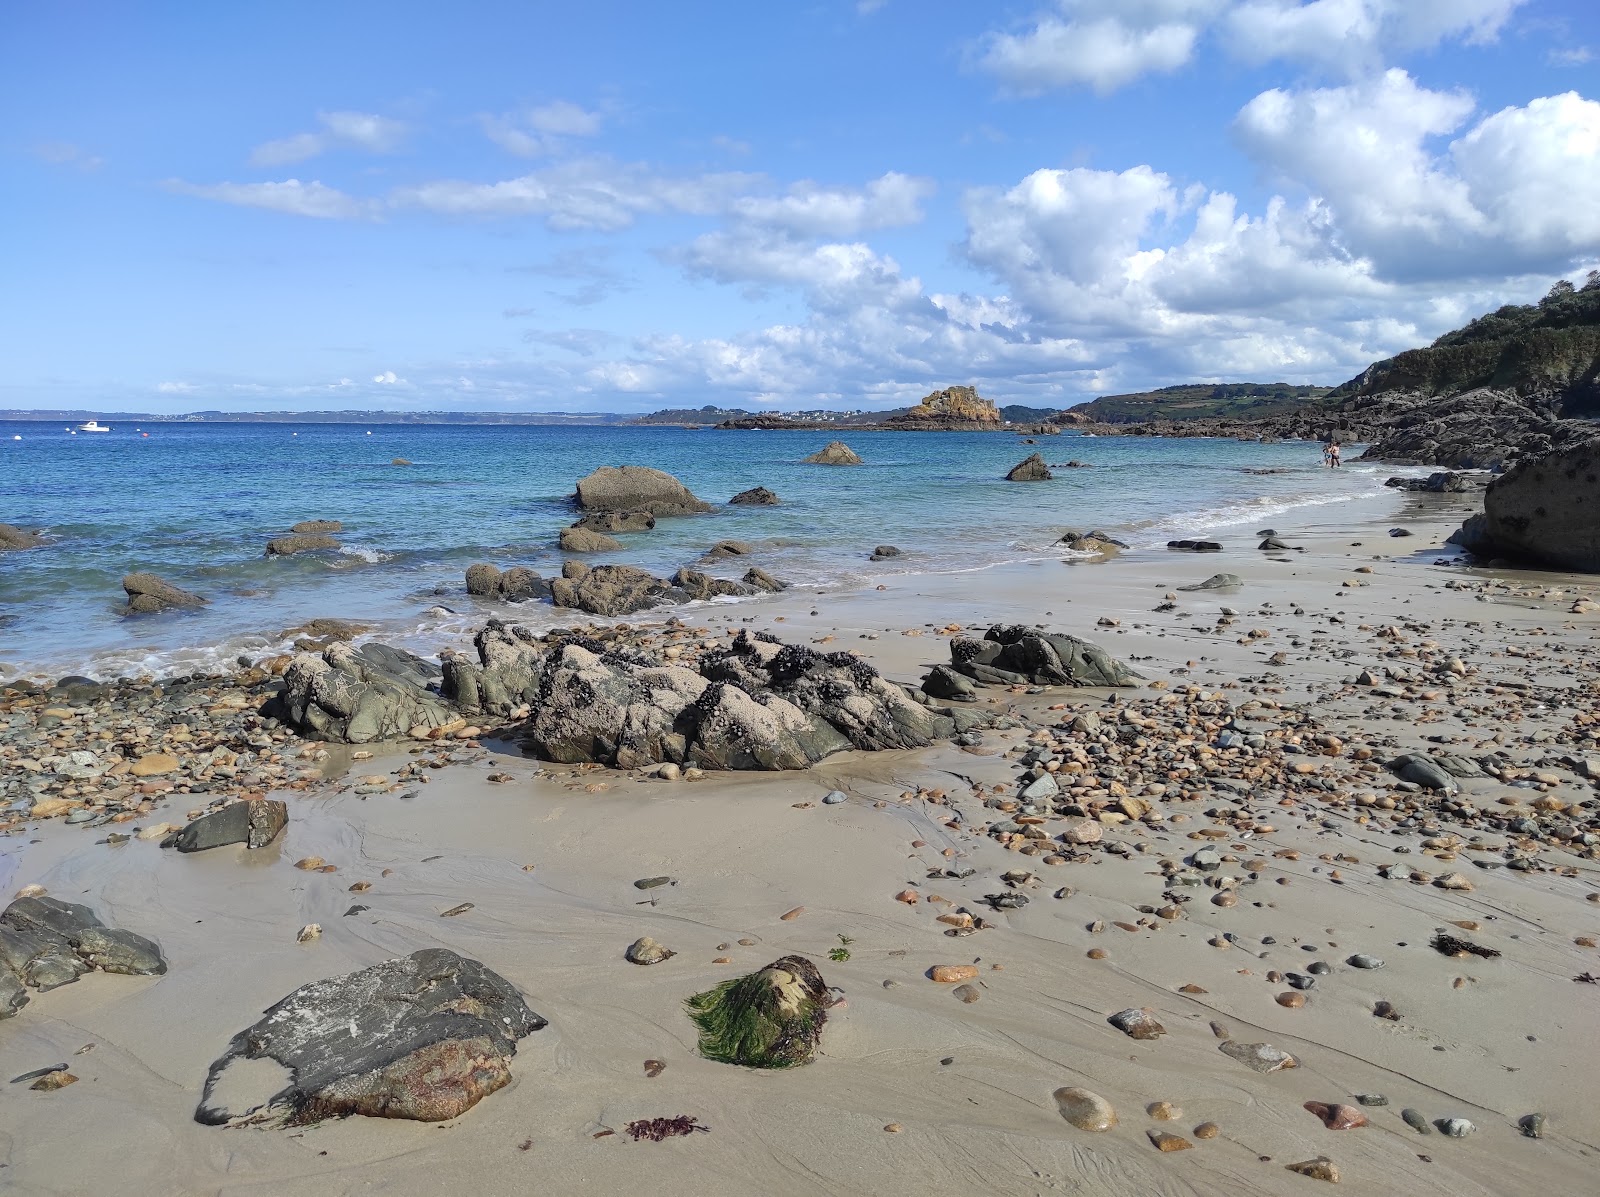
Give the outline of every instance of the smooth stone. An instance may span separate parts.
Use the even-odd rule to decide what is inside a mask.
[[[639,938],[625,950],[625,958],[634,964],[647,966],[667,960],[677,953],[667,948],[648,936]]]
[[[1384,967],[1384,961],[1379,958],[1365,954],[1357,954],[1350,957],[1346,962],[1352,967],[1360,969],[1379,969]]]
[[[1179,1151],[1192,1149],[1193,1145],[1190,1141],[1182,1137],[1168,1132],[1150,1129],[1147,1134],[1152,1144],[1163,1153]]]
[[[1269,1073],[1288,1068],[1298,1067],[1299,1062],[1292,1054],[1266,1043],[1244,1043],[1228,1040],[1217,1045],[1220,1051],[1255,1071],[1262,1073]]]
[[[1319,1157],[1315,1159],[1286,1165],[1288,1170],[1307,1177],[1335,1183],[1340,1181],[1340,1172],[1328,1157]]]
[[[1475,1124],[1465,1118],[1451,1117],[1435,1119],[1434,1124],[1441,1133],[1449,1137],[1462,1138],[1472,1133],[1476,1130]]]
[[[1368,1125],[1369,1120],[1359,1108],[1341,1103],[1326,1103],[1310,1101],[1303,1103],[1304,1109],[1321,1119],[1326,1127],[1331,1130],[1342,1130],[1360,1128]]]
[[[669,876],[658,876],[636,880],[633,884],[636,889],[645,890],[671,884],[673,879]]]
[[[1093,1091],[1079,1087],[1063,1087],[1055,1091],[1053,1095],[1061,1116],[1078,1129],[1090,1132],[1103,1132],[1118,1126],[1118,1117],[1112,1104],[1106,1099]]]
[[[1134,1039],[1143,1040],[1155,1039],[1166,1033],[1165,1029],[1150,1010],[1138,1008],[1129,1008],[1109,1016],[1107,1021],[1112,1025]]]
[[[1533,1139],[1543,1139],[1546,1122],[1546,1115],[1536,1112],[1522,1116],[1517,1123],[1519,1129],[1524,1136]]]
[[[1432,1133],[1432,1129],[1424,1115],[1412,1108],[1406,1108],[1401,1111],[1401,1117],[1404,1122],[1419,1133],[1424,1135]]]
[[[823,796],[822,803],[831,805],[844,803],[847,799],[847,795],[838,790],[833,790]]]
[[[1385,1107],[1389,1105],[1389,1099],[1384,1094],[1355,1094],[1355,1100],[1363,1106],[1374,1107]]]

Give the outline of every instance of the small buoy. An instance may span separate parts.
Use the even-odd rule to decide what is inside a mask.
[[[298,432],[292,432],[291,435],[294,436],[298,436]]]
[[[372,433],[370,430],[365,433],[369,436],[373,434]]]
[[[140,435],[145,438],[146,438],[150,437],[148,433],[141,433]]]
[[[13,440],[18,441],[22,440],[22,437],[19,435],[14,435]]]

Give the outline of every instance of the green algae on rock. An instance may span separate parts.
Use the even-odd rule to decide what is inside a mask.
[[[690,1016],[700,1031],[699,1052],[708,1059],[755,1068],[782,1069],[806,1064],[812,1060],[827,1018],[828,990],[816,966],[804,958],[791,955],[778,959],[761,970],[727,981],[686,1001]]]

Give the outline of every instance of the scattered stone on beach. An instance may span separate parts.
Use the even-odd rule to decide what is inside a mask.
[[[1436,761],[1423,753],[1408,753],[1396,758],[1389,763],[1389,769],[1402,779],[1431,790],[1454,792],[1459,788],[1448,772]]]
[[[979,975],[979,971],[975,965],[941,965],[932,967],[928,974],[931,980],[940,983],[950,984],[974,979]]]
[[[1181,1118],[1183,1114],[1182,1109],[1174,1105],[1169,1101],[1158,1101],[1147,1104],[1146,1111],[1148,1116],[1159,1121],[1172,1121]]]
[[[312,923],[302,927],[296,936],[296,941],[303,944],[322,937],[322,929],[320,924]]]
[[[667,948],[649,936],[643,936],[629,945],[625,952],[625,958],[634,964],[647,966],[662,962],[677,954],[672,950]]]
[[[1191,1132],[1194,1138],[1204,1140],[1215,1139],[1220,1133],[1220,1128],[1216,1123],[1207,1121],[1195,1126]]]
[[[1468,1119],[1457,1117],[1447,1117],[1434,1120],[1434,1124],[1442,1134],[1448,1137],[1457,1138],[1462,1138],[1473,1133],[1476,1129],[1475,1125]]]
[[[1145,1040],[1157,1038],[1166,1033],[1164,1027],[1149,1008],[1129,1008],[1111,1015],[1107,1020],[1111,1025],[1134,1039]]]
[[[578,481],[574,498],[579,508],[585,511],[647,512],[657,517],[679,516],[709,512],[712,508],[692,494],[682,483],[671,475],[652,467],[631,466],[601,467]]]
[[[1401,1117],[1404,1122],[1419,1134],[1427,1135],[1432,1133],[1432,1129],[1425,1115],[1412,1108],[1406,1108],[1401,1110]]]
[[[624,547],[621,542],[606,534],[581,527],[569,527],[561,530],[558,540],[558,546],[562,551],[583,553],[621,551]]]
[[[1112,1103],[1099,1094],[1081,1087],[1062,1087],[1053,1092],[1053,1096],[1062,1117],[1071,1124],[1081,1130],[1098,1133],[1110,1130],[1118,1125],[1118,1117]]]
[[[863,464],[863,460],[844,443],[836,440],[831,442],[822,449],[804,458],[803,462],[809,464],[820,464],[834,466],[851,466]]]
[[[1219,1050],[1254,1071],[1265,1074],[1299,1066],[1299,1062],[1292,1054],[1266,1043],[1243,1043],[1231,1040],[1226,1040],[1218,1045]]]
[[[1001,685],[1024,684],[1043,686],[1095,686],[1118,687],[1136,685],[1140,676],[1092,643],[1064,633],[1049,633],[1022,625],[990,627],[981,641],[957,637],[951,641],[952,669],[978,681]]]
[[[764,486],[758,486],[738,493],[730,498],[729,503],[733,505],[767,506],[778,505],[780,500],[777,494]]]
[[[511,1080],[509,1064],[518,1040],[546,1025],[508,982],[482,964],[445,949],[429,948],[348,974],[304,985],[270,1008],[261,1020],[235,1036],[209,1071],[194,1119],[205,1125],[299,1125],[355,1114],[436,1122],[456,1117]],[[273,1060],[288,1073],[265,1081],[263,1071],[242,1062]]]
[[[1013,467],[1005,476],[1005,480],[1015,482],[1051,481],[1054,477],[1043,456],[1038,453],[1034,453]]]
[[[149,753],[135,759],[128,768],[129,775],[138,778],[149,778],[161,776],[179,771],[182,763],[173,755],[166,753]]]
[[[589,511],[571,525],[572,529],[580,529],[610,535],[648,531],[656,527],[656,516],[647,510],[625,511],[607,510]]]
[[[1348,958],[1347,962],[1350,966],[1358,969],[1369,970],[1380,969],[1384,967],[1384,960],[1367,954],[1356,954]]]
[[[16,898],[0,915],[0,1019],[15,1015],[29,1000],[24,988],[46,991],[75,981],[83,974],[92,970],[131,975],[164,975],[167,964],[155,943],[129,931],[105,926],[90,908],[45,896]]]
[[[29,1086],[30,1090],[45,1092],[58,1090],[77,1082],[79,1078],[63,1067],[46,1072]]]
[[[287,805],[281,801],[266,799],[252,799],[232,802],[209,814],[201,816],[163,841],[163,847],[169,846],[186,853],[202,851],[233,844],[242,844],[248,849],[261,848],[272,842],[284,829],[288,820]]]
[[[755,1068],[781,1069],[807,1064],[814,1058],[826,1020],[831,995],[817,967],[804,957],[791,955],[779,958],[761,970],[728,981],[688,999],[686,1007],[699,1032],[698,1052],[707,1059]]]
[[[294,524],[291,528],[291,533],[302,534],[315,534],[338,533],[344,531],[342,522],[338,520],[312,519]]]
[[[1518,1119],[1517,1125],[1520,1132],[1526,1137],[1532,1139],[1543,1139],[1547,1121],[1546,1114],[1537,1112],[1524,1115]]]
[[[1193,1145],[1189,1140],[1181,1136],[1152,1128],[1146,1131],[1149,1140],[1159,1151],[1166,1153],[1192,1149]]]
[[[1324,1125],[1330,1130],[1342,1130],[1360,1128],[1368,1125],[1368,1118],[1358,1107],[1340,1103],[1325,1103],[1313,1101],[1303,1103],[1303,1108],[1323,1121]]]
[[[1263,539],[1258,545],[1258,550],[1272,552],[1303,551],[1301,546],[1292,545],[1275,536],[1270,536]]]
[[[332,535],[320,533],[296,534],[276,537],[268,541],[265,550],[266,556],[286,556],[307,552],[340,549],[340,542]]]
[[[1238,588],[1244,584],[1243,579],[1237,575],[1229,573],[1217,573],[1198,583],[1177,587],[1181,591],[1200,591]]]
[[[0,551],[8,551],[23,550],[42,546],[46,543],[43,537],[35,533],[29,532],[10,524],[0,522]]]
[[[1334,1163],[1327,1157],[1318,1157],[1314,1159],[1286,1165],[1287,1170],[1309,1178],[1335,1183],[1340,1182],[1340,1172]]]
[[[178,588],[149,573],[133,573],[123,577],[122,586],[127,595],[126,612],[144,614],[156,613],[172,608],[197,608],[205,605],[209,601],[200,596]]]

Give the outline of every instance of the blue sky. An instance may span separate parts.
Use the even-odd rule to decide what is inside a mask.
[[[0,406],[168,411],[356,408],[626,411],[711,403],[752,408],[897,406],[950,383],[974,383],[997,401],[1063,406],[1106,393],[1193,380],[1337,381],[1503,302],[1525,302],[1600,263],[1600,5],[1590,0],[1061,0],[989,5],[940,0],[827,0],[807,5],[587,3],[132,5],[66,3],[10,7],[0,22],[0,186],[6,210],[0,295]]]

